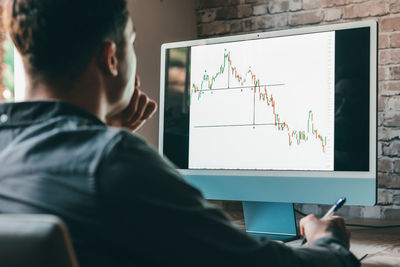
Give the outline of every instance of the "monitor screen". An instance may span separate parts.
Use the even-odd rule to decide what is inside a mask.
[[[167,54],[164,129],[163,153],[181,169],[289,170],[338,171],[369,171],[369,130],[370,34],[368,26],[363,28],[349,29],[212,44],[202,44],[168,49]]]
[[[329,203],[346,190],[358,198],[348,198],[350,204],[373,204],[376,196],[376,148],[377,92],[376,73],[377,41],[376,22],[367,21],[272,32],[256,33],[244,35],[166,44],[162,45],[160,111],[160,128],[159,151],[173,162],[187,179],[212,198],[265,201],[286,201],[312,203]],[[306,197],[292,193],[300,188],[311,193]],[[316,190],[321,196],[311,198]]]
[[[208,45],[193,46],[190,50],[189,133],[189,147],[188,167],[192,169],[250,169],[273,170],[334,170],[334,106],[335,32],[324,32],[304,35],[299,35]]]

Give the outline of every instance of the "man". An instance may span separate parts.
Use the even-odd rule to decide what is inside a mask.
[[[238,230],[220,210],[206,202],[199,192],[187,184],[170,164],[164,160],[139,137],[131,132],[141,126],[154,112],[156,104],[139,90],[139,81],[135,79],[136,59],[134,48],[135,30],[126,10],[127,0],[10,0],[6,10],[6,23],[17,48],[22,55],[27,79],[27,102],[0,104],[0,210],[4,213],[51,213],[61,217],[68,224],[81,266],[336,266],[358,266],[360,262],[348,251],[349,239],[342,219],[337,217],[323,221],[313,216],[308,216],[301,221],[300,231],[308,240],[307,247],[294,249],[269,240],[258,241]]]

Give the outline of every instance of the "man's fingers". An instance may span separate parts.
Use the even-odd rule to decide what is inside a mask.
[[[127,108],[123,111],[123,115],[125,120],[129,121],[130,117],[135,113],[138,107],[138,99],[141,92],[140,91],[140,80],[139,76],[136,75],[135,77],[135,81],[134,92],[129,103]]]
[[[300,231],[301,235],[307,238],[308,243],[312,243],[316,239],[324,237],[333,237],[338,239],[342,241],[347,246],[349,246],[349,239],[350,233],[346,227],[345,222],[343,218],[338,216],[334,216],[327,218],[323,219],[319,219],[314,215],[309,215],[300,220]]]
[[[123,115],[128,121],[132,114],[136,114],[135,113],[138,107],[138,100],[140,92],[140,90],[139,89],[135,87],[135,89],[131,99],[128,106],[123,112]]]
[[[311,215],[308,215],[300,220],[300,233],[303,237],[304,236],[306,235],[305,230],[306,225],[313,221],[317,220],[317,217],[313,214],[309,214]]]
[[[312,221],[318,220],[318,219],[314,214],[311,214],[307,215],[308,216],[302,218],[300,221],[300,223],[304,224],[309,222]]]
[[[345,227],[345,223],[344,218],[337,216],[332,216],[330,219],[334,225],[342,229],[343,229],[347,228]]]
[[[345,221],[343,217],[337,216],[332,216],[332,220],[333,218],[339,225],[344,226],[345,226]]]
[[[305,222],[305,218],[302,218],[299,223],[300,233],[300,235],[304,237],[305,235],[305,231],[304,226]]]
[[[137,130],[143,125],[145,121],[151,117],[154,113],[157,107],[157,105],[155,101],[151,100],[149,100],[145,105],[144,111],[141,117],[136,120],[132,120],[130,125],[129,128],[133,131]]]
[[[147,95],[140,90],[140,80],[137,75],[135,78],[135,86],[133,94],[131,98],[127,107],[121,112],[112,116],[107,117],[107,124],[111,126],[126,127],[133,131],[138,129],[148,119],[152,116],[157,108],[156,102],[151,99],[149,99]]]
[[[300,226],[300,235],[304,237],[305,236],[304,227],[305,226]]]
[[[155,112],[157,108],[157,105],[155,101],[152,100],[148,101],[148,102],[142,117],[141,116],[141,120],[146,120],[150,118]]]
[[[142,93],[142,94],[139,95],[138,104],[136,111],[133,115],[133,117],[131,117],[129,121],[132,123],[136,122],[137,120],[141,119],[144,113],[148,102],[148,98],[147,95]]]
[[[137,74],[135,77],[135,88],[140,88],[141,84],[140,78]]]
[[[131,131],[135,131],[139,129],[144,123],[144,121],[142,120],[138,120],[140,121],[137,121],[130,125],[129,128]]]

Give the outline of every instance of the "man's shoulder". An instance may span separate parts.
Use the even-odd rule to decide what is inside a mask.
[[[141,137],[137,134],[133,133],[126,129],[111,127],[100,127],[92,126],[72,130],[72,139],[77,138],[77,141],[70,147],[74,152],[78,152],[76,160],[81,160],[84,162],[89,162],[91,166],[89,172],[94,175],[100,167],[109,167],[117,162],[120,167],[125,166],[133,166],[137,167],[143,165],[143,161],[147,159],[152,161],[159,156],[157,152]]]
[[[154,171],[159,168],[168,168],[173,166],[170,162],[162,158],[157,151],[140,136],[138,134],[132,133],[127,130],[111,128],[107,129],[112,133],[113,138],[109,140],[104,150],[103,157],[103,167],[107,168],[117,164],[121,167],[126,168],[130,168],[141,169],[148,168]]]
[[[173,163],[159,154],[156,150],[137,134],[124,130],[120,130],[108,144],[104,151],[102,159],[98,166],[96,176],[103,183],[108,184],[108,187],[118,186],[123,186],[130,183],[152,186],[156,183],[160,185],[166,183],[172,184],[177,183],[182,183],[183,179],[177,170]]]
[[[122,204],[127,200],[131,206],[137,203],[148,203],[156,201],[160,201],[179,206],[183,203],[196,205],[200,205],[202,198],[200,191],[189,185],[171,162],[163,157],[149,144],[136,134],[121,130],[118,134],[108,145],[104,152],[102,160],[97,169],[96,178],[97,190],[103,201]],[[131,199],[135,199],[136,203]]]

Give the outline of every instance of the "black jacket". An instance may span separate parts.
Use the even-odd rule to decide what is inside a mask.
[[[359,266],[358,260],[338,242],[332,239],[321,239],[314,242],[311,248],[294,249],[272,241],[260,241],[252,238],[236,228],[223,213],[204,199],[199,191],[187,184],[176,170],[138,136],[125,130],[108,127],[96,117],[70,104],[54,101],[7,103],[0,104],[0,213],[50,213],[60,216],[68,225],[81,266],[228,266],[333,266]]]

